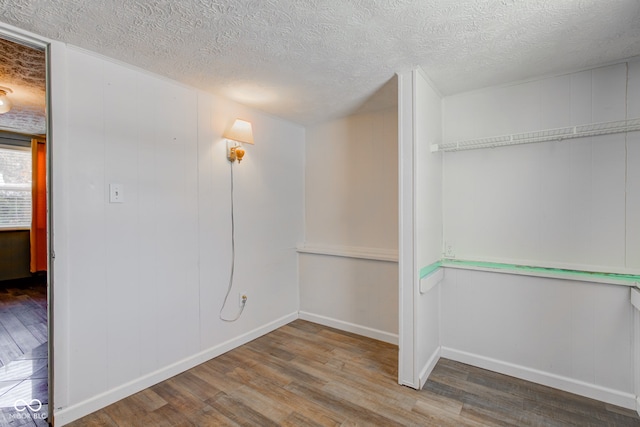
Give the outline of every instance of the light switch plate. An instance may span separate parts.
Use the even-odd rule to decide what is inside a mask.
[[[124,197],[123,186],[120,184],[111,183],[109,187],[110,191],[110,197],[109,199],[110,203],[124,203]]]

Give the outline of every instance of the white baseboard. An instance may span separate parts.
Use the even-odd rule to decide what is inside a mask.
[[[398,335],[384,331],[335,319],[324,316],[302,311],[299,311],[299,318],[305,320],[348,332],[354,333],[360,335],[381,341],[397,345],[398,343]]]
[[[636,402],[636,396],[631,393],[627,393],[588,383],[575,379],[542,371],[479,355],[444,347],[442,347],[440,357],[449,359],[529,381],[576,394],[633,410],[640,404]]]
[[[298,313],[294,312],[232,339],[210,348],[187,358],[181,360],[136,379],[71,406],[60,409],[53,414],[56,427],[62,426],[154,385],[205,362],[289,323],[298,318]]]
[[[429,359],[423,368],[420,372],[419,378],[418,389],[422,389],[428,378],[431,373],[436,365],[441,356],[441,348],[442,347],[438,346]]]

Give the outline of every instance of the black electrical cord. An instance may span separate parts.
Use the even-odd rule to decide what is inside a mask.
[[[233,286],[233,282],[235,267],[235,230],[234,207],[234,189],[233,166],[233,162],[230,162],[230,173],[231,215],[231,248],[232,256],[229,282],[227,291],[221,308],[219,314],[220,319],[226,322],[233,322],[239,319],[242,314],[246,304],[247,299],[244,295],[241,302],[240,310],[234,319],[228,319],[223,317],[222,312],[227,303],[227,301]]]

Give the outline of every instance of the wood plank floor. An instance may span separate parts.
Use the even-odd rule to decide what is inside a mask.
[[[45,426],[48,406],[48,340],[46,284],[35,283],[31,285],[12,286],[0,288],[0,426]],[[37,411],[18,405],[20,411],[16,410],[16,402],[30,403],[32,407],[38,406]],[[40,402],[35,404],[34,399]]]
[[[417,391],[397,384],[397,347],[392,345],[304,321],[297,320],[275,331],[203,364],[74,422],[71,426],[354,426],[408,426],[640,426],[640,417],[632,411],[448,360],[440,360],[423,390]]]

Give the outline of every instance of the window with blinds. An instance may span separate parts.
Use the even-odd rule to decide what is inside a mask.
[[[0,146],[0,229],[27,229],[31,227],[32,156],[29,148],[19,147]]]

